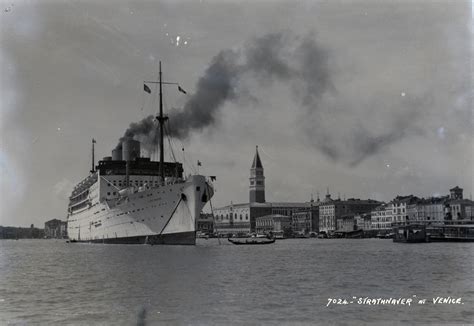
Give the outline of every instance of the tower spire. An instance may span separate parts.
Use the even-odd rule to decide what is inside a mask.
[[[332,201],[331,196],[329,192],[329,187],[327,187],[327,192],[325,197],[325,201],[330,201],[331,199]]]
[[[249,202],[252,203],[256,202],[259,203],[265,203],[265,182],[264,171],[263,167],[258,151],[258,146],[256,146],[256,150],[255,154],[250,171],[249,186]]]
[[[252,169],[255,168],[263,168],[260,157],[258,151],[258,144],[256,147],[256,151],[252,165]]]

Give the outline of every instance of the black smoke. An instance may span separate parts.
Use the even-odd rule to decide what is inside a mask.
[[[150,115],[138,122],[134,122],[130,124],[124,135],[120,139],[115,149],[119,149],[121,146],[121,142],[126,139],[134,139],[138,140],[143,144],[145,148],[153,148],[153,146],[159,142],[159,130],[155,116]]]
[[[237,83],[239,82],[241,68],[237,63],[238,57],[236,53],[230,50],[221,51],[221,52],[213,58],[205,73],[198,81],[196,87],[196,91],[186,103],[181,111],[173,112],[170,121],[171,126],[170,131],[170,135],[182,139],[188,137],[190,132],[194,131],[198,131],[215,123],[218,111],[226,101],[234,99],[238,96],[235,91]]]
[[[330,51],[318,43],[314,35],[298,36],[288,32],[279,32],[254,38],[245,43],[240,50],[222,50],[214,57],[196,85],[196,90],[181,110],[170,112],[169,135],[181,139],[187,138],[192,133],[214,125],[219,119],[219,111],[227,101],[236,101],[251,93],[242,86],[245,79],[254,79],[263,87],[275,82],[287,85],[295,101],[295,105],[306,116],[310,118],[302,122],[307,138],[316,149],[331,160],[344,162],[350,166],[356,166],[366,158],[379,152],[391,144],[406,136],[411,117],[406,117],[400,121],[394,123],[379,134],[375,134],[363,127],[352,128],[344,131],[347,136],[342,138],[334,132],[337,126],[327,122],[322,112],[324,94],[337,94],[333,81],[329,63]],[[128,137],[137,139],[149,148],[153,148],[159,141],[158,124],[152,115],[141,121],[130,125],[121,140]],[[357,116],[350,106],[339,107],[328,114]]]
[[[226,101],[236,100],[245,94],[248,95],[248,91],[239,87],[243,78],[255,78],[265,84],[274,81],[286,82],[299,92],[303,91],[303,102],[314,102],[331,84],[329,73],[326,61],[326,52],[309,36],[301,38],[287,33],[272,33],[248,41],[241,50],[222,50],[214,57],[203,75],[196,84],[196,91],[185,104],[182,110],[170,112],[170,135],[182,139],[188,137],[191,132],[199,131],[212,125],[217,122],[219,110]],[[156,131],[157,124],[153,117],[149,116],[141,121],[131,124],[120,141],[129,137],[152,144],[159,140],[159,136]]]

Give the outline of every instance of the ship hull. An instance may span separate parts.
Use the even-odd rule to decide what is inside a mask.
[[[91,243],[114,244],[138,244],[161,245],[195,245],[196,241],[196,236],[195,232],[182,232],[178,233],[157,235],[145,236],[123,237],[120,238],[94,239],[87,241],[71,241],[77,243]]]

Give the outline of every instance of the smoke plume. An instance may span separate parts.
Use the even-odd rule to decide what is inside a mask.
[[[329,51],[316,42],[314,35],[296,36],[290,33],[283,32],[269,34],[249,40],[240,50],[222,50],[212,59],[207,69],[197,82],[194,94],[189,99],[181,110],[170,112],[169,135],[183,140],[193,133],[214,125],[219,119],[220,108],[228,101],[237,100],[247,95],[249,91],[242,88],[242,81],[252,78],[258,81],[263,87],[277,81],[288,86],[294,98],[296,106],[300,108],[301,112],[311,118],[303,122],[307,137],[313,146],[328,158],[334,161],[341,161],[353,167],[366,158],[379,152],[384,148],[404,137],[406,121],[397,122],[379,134],[373,134],[365,128],[355,128],[345,137],[341,138],[334,134],[335,126],[326,122],[321,110],[324,94],[336,94],[336,89],[333,84],[328,61]],[[150,148],[157,144],[159,140],[158,123],[150,116],[141,121],[130,125],[121,140],[128,137],[137,139]],[[349,107],[339,107],[330,114],[355,115]]]
[[[235,88],[240,76],[240,68],[237,64],[238,57],[236,53],[230,50],[221,51],[213,60],[203,76],[198,81],[196,87],[196,93],[191,96],[181,111],[174,112],[170,118],[170,123],[172,127],[170,131],[171,135],[181,139],[187,137],[191,131],[198,131],[215,123],[217,112],[227,100],[231,100],[238,96],[235,92]]]
[[[296,37],[287,33],[273,33],[248,41],[240,51],[228,50],[222,50],[214,57],[202,77],[198,80],[195,93],[187,101],[182,110],[170,112],[170,122],[171,126],[170,135],[182,139],[188,137],[190,133],[213,125],[216,121],[220,109],[226,101],[239,99],[247,91],[241,89],[237,93],[237,88],[243,78],[255,78],[263,83],[267,83],[275,80],[288,82],[295,89],[304,90],[304,102],[314,102],[331,84],[326,63],[326,52],[320,48],[310,36],[302,38]],[[129,137],[134,138],[152,144],[159,140],[159,136],[156,131],[157,124],[151,115],[139,122],[131,124],[120,141]]]

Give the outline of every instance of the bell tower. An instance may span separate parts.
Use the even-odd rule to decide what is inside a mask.
[[[249,203],[265,203],[265,182],[264,171],[259,155],[258,150],[258,146],[256,146],[256,151],[250,171],[250,175],[249,182],[250,180],[249,189]]]

